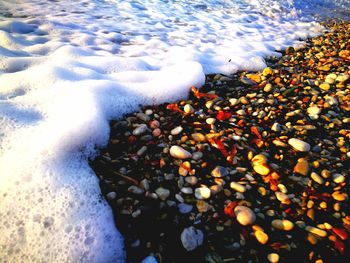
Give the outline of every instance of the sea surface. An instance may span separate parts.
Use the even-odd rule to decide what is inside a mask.
[[[284,1],[264,0],[146,0],[142,1],[128,0],[121,1],[115,0],[0,0],[0,262],[124,262],[123,238],[115,227],[111,209],[101,195],[98,179],[87,163],[108,142],[109,130],[109,120],[122,117],[126,113],[138,110],[140,105],[155,104],[172,101],[186,97],[191,86],[201,87],[205,80],[205,74],[218,73],[229,75],[241,70],[262,70],[266,65],[265,58],[281,56],[280,51],[289,46],[302,47],[305,39],[320,34],[325,30],[318,22],[330,17],[349,19],[350,0],[288,0]]]

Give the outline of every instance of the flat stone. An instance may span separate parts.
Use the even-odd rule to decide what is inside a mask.
[[[299,139],[293,138],[292,138],[288,140],[288,144],[290,145],[296,150],[301,152],[305,152],[310,151],[310,144]]]
[[[237,221],[242,225],[245,226],[250,225],[254,223],[256,219],[256,216],[254,212],[248,207],[239,205],[235,207],[234,212],[236,216]]]
[[[183,245],[184,248],[188,251],[192,251],[198,247],[202,245],[204,238],[203,232],[201,230],[194,228],[196,227],[190,226],[192,227],[186,228],[184,229],[181,234],[181,241]]]

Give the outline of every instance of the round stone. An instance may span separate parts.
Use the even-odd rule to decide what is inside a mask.
[[[245,206],[240,206],[240,205],[235,207],[234,212],[236,216],[237,221],[242,225],[245,226],[250,225],[254,223],[256,219],[256,216],[253,211],[249,208]]]
[[[202,245],[204,237],[203,233],[201,230],[194,228],[196,227],[190,226],[192,227],[186,228],[184,229],[181,234],[181,241],[183,245],[183,246],[187,251],[191,251]]]
[[[308,143],[296,138],[292,138],[288,140],[288,144],[292,146],[295,150],[302,152],[305,152],[310,151],[310,144],[308,144]]]
[[[205,199],[206,199],[210,198],[211,192],[211,191],[208,187],[204,186],[202,186],[200,187],[195,189],[195,197],[200,200]]]
[[[269,253],[267,257],[269,262],[274,263],[280,262],[279,261],[279,255],[276,253]]]

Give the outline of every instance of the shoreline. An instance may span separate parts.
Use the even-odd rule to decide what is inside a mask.
[[[100,179],[101,190],[113,209],[117,227],[124,236],[129,262],[138,262],[151,254],[161,262],[195,261],[210,262],[274,261],[302,260],[344,261],[349,254],[350,213],[347,202],[350,191],[347,181],[350,154],[349,135],[350,88],[349,83],[350,65],[349,22],[327,23],[334,30],[307,41],[305,48],[298,50],[289,47],[280,59],[261,72],[254,73],[244,72],[235,74],[233,78],[220,75],[208,75],[206,83],[200,90],[192,92],[189,99],[175,103],[144,107],[139,113],[130,114],[121,120],[111,122],[111,137],[108,145],[91,164]],[[181,146],[179,151],[175,153],[171,151],[171,146]],[[237,207],[244,210],[241,215]]]

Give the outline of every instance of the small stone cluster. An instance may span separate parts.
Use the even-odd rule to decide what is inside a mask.
[[[350,165],[350,60],[349,23],[328,24],[331,31],[308,42],[302,50],[287,49],[284,56],[277,61],[270,61],[270,66],[259,73],[243,73],[231,77],[219,75],[207,76],[207,84],[200,90],[193,87],[189,99],[173,103],[147,107],[118,121],[111,122],[111,136],[108,146],[91,164],[101,181],[101,189],[114,211],[118,228],[124,236],[129,259],[134,263],[151,254],[161,262],[228,262],[271,262],[286,261],[292,256],[295,262],[326,262],[344,258],[349,252],[350,211],[348,178]]]

